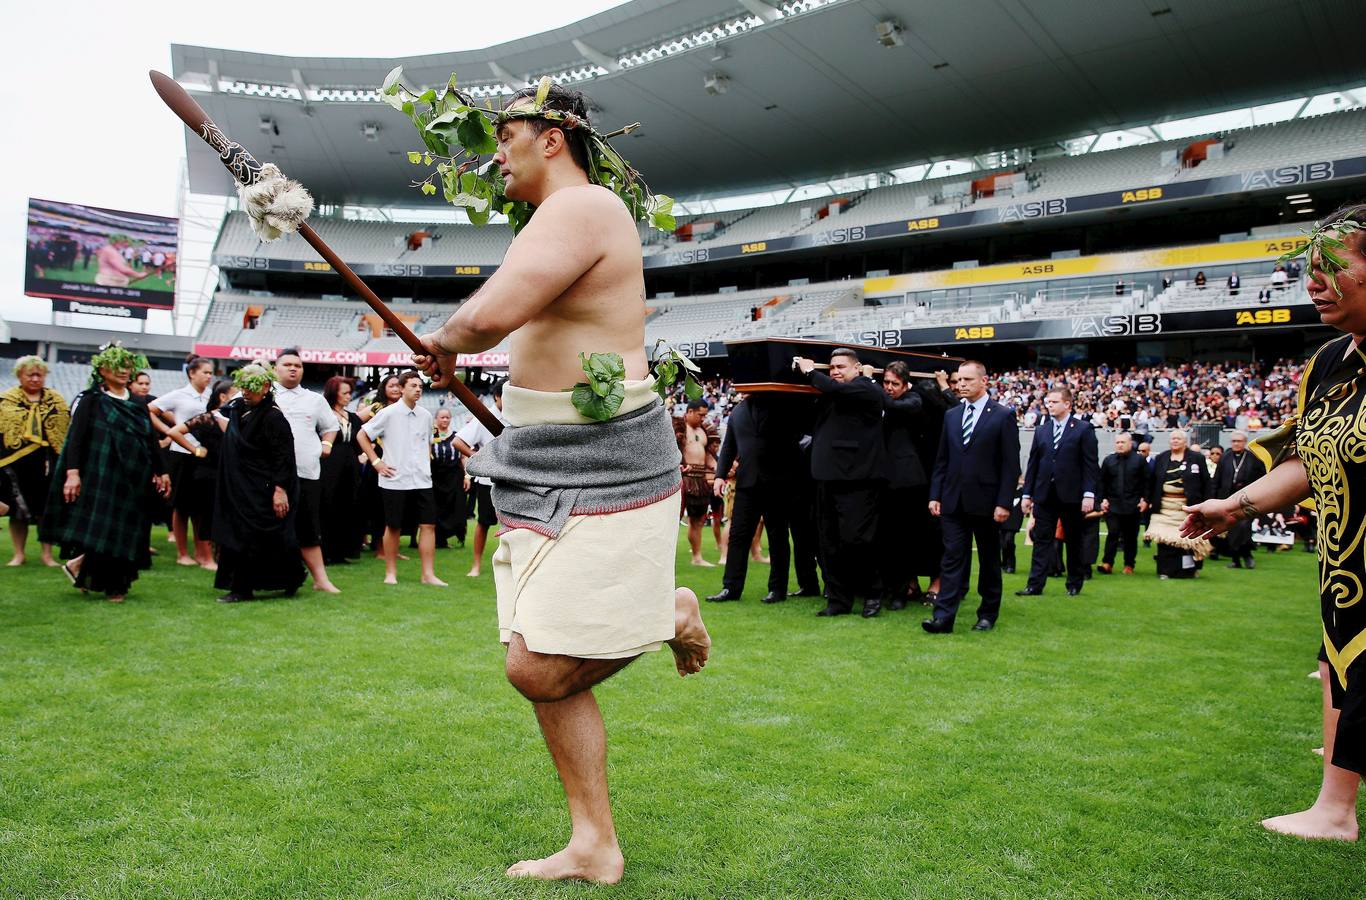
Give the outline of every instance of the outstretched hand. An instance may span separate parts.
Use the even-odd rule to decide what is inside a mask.
[[[1181,536],[1189,538],[1206,538],[1224,533],[1239,522],[1238,507],[1234,501],[1211,499],[1194,506],[1182,506],[1183,511],[1189,513],[1181,528]]]
[[[454,379],[457,354],[444,351],[438,341],[438,332],[432,332],[420,336],[419,341],[427,352],[422,354],[416,353],[412,354],[413,366],[431,378],[431,387],[436,388],[447,388]]]

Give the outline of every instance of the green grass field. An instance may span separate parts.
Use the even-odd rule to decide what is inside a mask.
[[[556,851],[567,837],[568,813],[529,707],[503,680],[490,577],[467,580],[468,550],[439,552],[437,571],[454,584],[445,592],[417,585],[417,558],[400,568],[401,588],[384,589],[377,560],[335,569],[342,595],[219,606],[207,573],[177,568],[164,552],[122,606],[80,597],[55,569],[0,569],[0,897],[656,897],[660,898],[1105,897],[1362,897],[1366,851],[1353,845],[1308,843],[1263,832],[1258,819],[1308,806],[1319,785],[1319,683],[1304,676],[1315,667],[1317,602],[1313,558],[1298,551],[1265,558],[1256,572],[1231,572],[1212,562],[1196,582],[1158,582],[1146,556],[1137,576],[1093,580],[1079,599],[1066,597],[1057,579],[1043,598],[1007,598],[996,632],[925,636],[920,606],[872,619],[816,619],[814,599],[762,607],[763,578],[751,576],[744,602],[703,606],[716,648],[703,674],[680,682],[666,654],[646,657],[598,689],[610,733],[609,770],[627,873],[619,888],[508,882],[501,873],[515,859]],[[679,580],[705,594],[719,588],[720,569],[692,569],[680,552]]]
[[[78,264],[73,268],[46,268],[42,277],[50,281],[63,281],[84,284],[94,284],[98,269],[93,257],[90,266],[85,268]],[[131,281],[129,287],[152,291],[174,291],[174,272],[164,272],[146,278]]]

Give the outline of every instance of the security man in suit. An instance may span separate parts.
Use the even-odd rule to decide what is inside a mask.
[[[1086,565],[1083,550],[1087,515],[1095,509],[1099,480],[1098,446],[1094,426],[1072,415],[1072,396],[1069,388],[1062,386],[1048,391],[1044,402],[1050,416],[1035,431],[1027,465],[1021,506],[1025,515],[1034,514],[1036,523],[1035,538],[1030,574],[1025,588],[1016,592],[1017,596],[1036,596],[1042,594],[1045,586],[1058,522],[1062,522],[1068,567],[1066,589],[1069,596],[1080,595],[1085,578]]]
[[[863,373],[856,351],[842,347],[832,352],[828,375],[817,370],[812,359],[798,358],[797,367],[821,393],[812,440],[811,473],[817,487],[817,529],[826,578],[827,605],[818,615],[833,616],[851,613],[856,592],[865,596],[864,617],[876,616],[880,610],[880,589],[875,552],[879,496],[886,472],[882,430],[883,390]]]
[[[941,589],[935,602],[933,618],[921,623],[929,633],[950,633],[970,577],[972,544],[976,542],[980,568],[978,589],[981,599],[974,631],[991,630],[999,615],[1002,589],[999,526],[1007,520],[1020,473],[1018,428],[1014,411],[988,398],[985,365],[976,361],[966,361],[959,366],[956,389],[963,402],[947,412],[931,480],[929,508],[932,515],[941,517],[944,547]]]
[[[1134,450],[1133,435],[1121,432],[1115,439],[1115,452],[1106,457],[1101,466],[1101,488],[1102,510],[1107,516],[1107,534],[1102,562],[1098,567],[1099,573],[1112,574],[1117,551],[1122,545],[1124,574],[1133,574],[1136,560],[1138,532],[1141,514],[1147,510],[1146,494],[1149,470],[1147,460]]]
[[[762,518],[767,532],[771,565],[764,603],[775,603],[786,599],[789,585],[790,551],[788,539],[789,516],[796,511],[799,482],[807,476],[796,469],[805,463],[799,446],[802,436],[801,417],[785,407],[783,396],[758,393],[748,395],[730,414],[717,464],[716,491],[718,497],[726,487],[734,492],[723,588],[718,594],[707,597],[708,602],[739,600],[744,590],[752,540]],[[738,458],[738,467],[732,480],[726,478]]]

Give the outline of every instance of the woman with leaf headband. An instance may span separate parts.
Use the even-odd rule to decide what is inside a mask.
[[[468,463],[468,472],[493,480],[493,501],[504,529],[493,560],[501,639],[507,645],[506,672],[513,685],[532,703],[569,800],[573,830],[567,847],[548,858],[515,863],[508,876],[618,882],[625,866],[612,821],[605,776],[605,730],[591,688],[642,654],[670,644],[681,676],[701,670],[710,644],[693,591],[674,587],[680,459],[669,414],[655,390],[670,388],[679,363],[653,379],[644,347],[645,293],[637,220],[658,206],[634,171],[592,127],[584,97],[544,82],[515,95],[503,111],[487,116],[455,91],[412,93],[394,73],[384,91],[419,124],[427,150],[417,161],[441,154],[440,175],[452,203],[505,213],[518,233],[498,271],[438,330],[421,338],[429,353],[414,358],[440,388],[453,376],[456,355],[510,342],[510,381],[503,396],[507,428]],[[486,178],[468,165],[490,150],[497,171]]]
[[[1357,840],[1356,797],[1366,766],[1366,460],[1360,450],[1366,443],[1366,298],[1366,203],[1337,210],[1313,231],[1306,245],[1285,257],[1306,256],[1309,268],[1308,293],[1323,322],[1345,333],[1317,350],[1302,372],[1295,415],[1272,435],[1256,440],[1251,449],[1267,465],[1270,472],[1229,499],[1207,501],[1191,508],[1183,530],[1189,537],[1222,533],[1239,522],[1312,498],[1316,510],[1323,640],[1319,666],[1324,692],[1324,767],[1320,795],[1309,810],[1264,820],[1265,828],[1302,838]]]
[[[25,563],[29,523],[41,521],[58,453],[62,448],[70,419],[67,404],[59,393],[44,384],[49,368],[39,356],[24,356],[15,363],[13,370],[19,384],[0,395],[0,506],[7,507],[10,517],[9,528],[15,553],[8,565],[15,566]],[[51,546],[44,544],[41,548],[44,565],[56,566]]]
[[[257,590],[278,590],[293,596],[306,577],[295,534],[294,512],[299,491],[292,430],[271,391],[276,377],[269,366],[254,362],[233,372],[233,383],[242,393],[220,409],[227,423],[221,442],[212,534],[220,552],[214,587],[227,592],[217,599],[224,603],[252,600]]]
[[[61,545],[69,562],[62,568],[79,589],[104,592],[111,602],[121,602],[136,579],[140,567],[148,563],[147,527],[152,514],[153,492],[168,496],[171,484],[164,470],[157,439],[145,407],[133,400],[127,386],[134,372],[148,366],[146,358],[113,343],[92,358],[92,387],[76,397],[69,431],[56,467],[46,514],[39,529],[43,541]]]

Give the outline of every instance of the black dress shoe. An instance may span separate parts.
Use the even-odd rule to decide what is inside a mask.
[[[254,596],[250,594],[239,594],[230,592],[217,598],[217,602],[222,603],[228,603],[245,602],[253,600]]]
[[[772,604],[782,602],[786,599],[786,593],[770,591],[762,598],[761,602],[765,604]]]
[[[741,595],[724,588],[716,594],[705,597],[708,602],[721,602],[738,601]]]
[[[1015,591],[1015,596],[1042,596],[1043,591],[1027,587],[1023,589]]]
[[[1015,574],[1017,569],[1013,566],[1003,566],[1001,570],[1003,574]]]
[[[865,601],[861,614],[863,618],[869,618],[876,617],[882,609],[880,600],[875,599],[871,599]]]
[[[1066,591],[1067,595],[1073,597],[1077,596],[1081,594],[1081,588],[1075,587],[1069,587]]]
[[[1254,559],[1252,556],[1248,556],[1245,560],[1244,564],[1247,569],[1256,569],[1256,564]]]
[[[884,600],[884,605],[890,610],[897,611],[902,610],[906,607],[908,602],[905,597],[889,597]]]
[[[1242,562],[1235,560],[1227,564],[1225,568],[1232,569],[1242,569],[1243,567]]]
[[[922,627],[927,633],[936,634],[947,634],[952,632],[954,623],[952,619],[942,618],[936,618],[922,621]]]
[[[990,620],[984,618],[979,620],[972,626],[972,630],[977,631],[991,631],[994,627],[994,623]]]
[[[789,592],[788,596],[793,597],[810,598],[821,597],[822,593],[819,589],[799,588],[798,590]]]
[[[850,614],[851,610],[834,606],[828,605],[824,608],[816,613],[817,617],[830,617]]]

